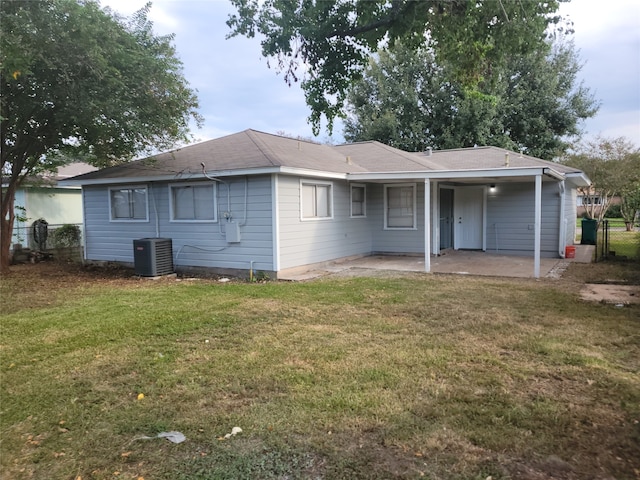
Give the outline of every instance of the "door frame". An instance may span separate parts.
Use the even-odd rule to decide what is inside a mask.
[[[457,226],[456,219],[462,206],[460,202],[463,200],[463,195],[455,194],[461,191],[465,191],[467,192],[471,189],[478,191],[478,197],[482,200],[481,211],[481,215],[479,228],[479,232],[481,237],[480,241],[481,245],[479,249],[486,252],[486,235],[487,213],[487,186],[469,185],[463,186],[454,186],[454,231],[453,246],[454,250],[461,250],[459,234],[459,229]]]
[[[438,241],[438,247],[439,251],[448,248],[454,248],[455,244],[455,218],[454,214],[455,208],[455,187],[450,185],[441,185],[438,191],[438,210],[437,214],[438,232],[439,236]],[[451,233],[450,231],[451,239],[450,246],[443,248],[442,243],[442,230],[440,225],[440,221],[442,213],[441,191],[446,190],[451,191],[451,226],[450,224]]]

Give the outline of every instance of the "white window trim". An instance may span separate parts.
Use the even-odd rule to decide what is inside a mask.
[[[179,183],[172,183],[168,185],[168,191],[170,210],[170,222],[175,223],[218,223],[217,212],[217,185],[213,182],[209,183],[201,182],[181,182]],[[178,187],[186,187],[188,186],[210,186],[213,190],[213,203],[212,207],[214,216],[213,219],[176,219],[174,215],[174,206],[173,193],[172,189]]]
[[[417,183],[398,183],[396,184],[384,184],[384,221],[383,230],[417,230]],[[413,226],[409,227],[388,227],[388,189],[397,187],[412,187],[413,193],[412,197],[413,205]]]
[[[149,223],[149,187],[146,185],[139,185],[129,185],[113,186],[108,188],[108,196],[109,214],[109,218],[110,222],[141,223]],[[145,193],[145,219],[129,218],[113,218],[112,199],[112,191],[121,190],[124,189],[134,190],[137,189],[144,189]]]
[[[323,221],[332,220],[334,217],[334,187],[333,182],[322,181],[314,180],[300,179],[300,220],[305,222],[314,221]],[[316,185],[329,186],[329,195],[330,209],[329,216],[325,217],[304,217],[303,192],[303,185]]]
[[[367,193],[366,184],[352,183],[350,186],[350,218],[367,218]],[[353,191],[354,187],[357,188],[364,188],[363,197],[363,213],[358,215],[353,215]]]

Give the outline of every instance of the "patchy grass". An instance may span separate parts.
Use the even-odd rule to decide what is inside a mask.
[[[561,282],[410,274],[395,278],[328,279],[306,283],[221,284],[210,280],[165,279],[158,281],[139,280],[120,270],[61,270],[49,265],[29,265],[0,280],[2,306],[0,356],[1,364],[0,459],[3,478],[162,479],[370,479],[407,478],[466,479],[637,478],[640,470],[640,309],[580,302],[576,287],[592,271],[573,264]],[[137,440],[141,436],[172,430],[184,432],[188,441],[176,445],[164,440]],[[594,277],[634,276],[611,265]],[[240,435],[223,439],[234,425],[244,429]]]
[[[640,285],[640,264],[635,262],[601,261],[602,262],[587,264],[575,263],[571,264],[571,268],[564,272],[562,276],[563,281],[558,283],[558,287],[568,289],[569,292],[573,292],[585,283],[607,283],[635,285]]]

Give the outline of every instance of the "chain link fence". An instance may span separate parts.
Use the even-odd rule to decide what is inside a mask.
[[[20,262],[33,260],[36,253],[52,256],[56,259],[68,261],[82,261],[83,228],[82,224],[51,224],[35,222],[31,225],[20,225],[14,227],[14,243],[12,247],[14,261]]]
[[[607,260],[631,260],[640,261],[640,227],[639,223],[627,224],[618,221],[616,222],[605,219],[597,226],[596,237],[596,261]]]

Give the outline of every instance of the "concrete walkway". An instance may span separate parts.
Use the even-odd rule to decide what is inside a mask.
[[[523,278],[534,278],[534,265],[532,257],[501,255],[476,251],[456,251],[450,250],[437,257],[431,257],[431,273],[440,273]],[[327,262],[281,271],[277,278],[281,280],[300,281],[309,280],[332,274],[343,273],[365,276],[381,270],[403,272],[425,272],[424,256],[402,255],[373,255],[363,257]],[[588,246],[576,245],[576,259],[542,258],[540,268],[540,278],[559,278],[571,261],[590,263],[594,247]]]

